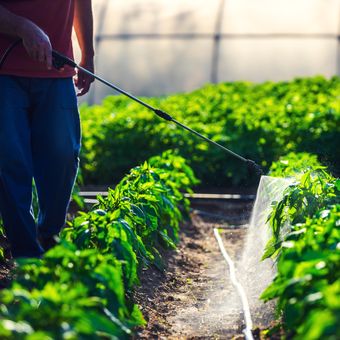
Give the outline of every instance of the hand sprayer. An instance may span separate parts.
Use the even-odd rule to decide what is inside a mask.
[[[52,52],[53,61],[53,65],[56,69],[60,69],[66,65],[79,70],[93,77],[107,86],[124,95],[143,106],[152,111],[158,116],[163,119],[168,121],[174,123],[181,128],[188,131],[193,134],[199,137],[209,143],[221,149],[236,158],[246,163],[249,169],[259,175],[263,174],[261,167],[252,160],[245,158],[220,144],[212,140],[187,126],[181,123],[164,111],[154,107],[150,105],[115,85],[77,64],[75,61],[58,52],[54,50]],[[6,59],[15,46],[19,44],[22,40],[17,40],[7,49],[3,55],[0,60],[0,70],[3,65]]]

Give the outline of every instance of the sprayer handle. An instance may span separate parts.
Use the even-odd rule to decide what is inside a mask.
[[[71,68],[76,68],[77,66],[77,65],[73,60],[66,56],[58,52],[59,51],[52,50],[52,63],[55,68],[59,70],[66,65],[73,67]]]
[[[157,115],[163,119],[167,120],[168,121],[173,121],[173,118],[167,113],[161,110],[157,109],[153,109],[153,110]]]

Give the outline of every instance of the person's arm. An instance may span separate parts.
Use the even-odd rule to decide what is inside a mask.
[[[93,35],[93,25],[92,0],[75,0],[75,9],[74,26],[77,37],[81,51],[81,59],[80,66],[85,68],[94,73],[94,58]],[[88,92],[91,84],[94,80],[94,78],[78,70],[77,74],[77,78],[75,81],[77,87],[79,91],[78,96],[82,96]]]
[[[0,5],[0,32],[15,37],[21,38],[24,46],[27,52],[31,58],[40,62],[45,63],[48,69],[51,69],[52,65],[52,49],[51,44],[49,38],[39,27],[29,20],[23,17],[18,16],[7,10],[7,9]]]

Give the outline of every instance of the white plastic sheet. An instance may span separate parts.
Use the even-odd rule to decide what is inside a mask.
[[[256,82],[268,80],[288,80],[298,76],[310,76],[318,74],[329,76],[340,74],[340,0],[168,0],[93,0],[95,17],[96,53],[96,69],[99,74],[136,95],[156,96],[177,92],[190,91],[208,82],[219,81],[250,80]],[[92,102],[98,102],[112,91],[96,82],[91,92],[84,100]],[[79,49],[76,54],[79,60]]]

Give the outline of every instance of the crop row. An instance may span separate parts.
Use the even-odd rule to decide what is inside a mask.
[[[334,145],[340,145],[340,78],[336,77],[329,79],[315,77],[284,82],[255,84],[246,82],[223,83],[216,85],[208,85],[191,93],[174,95],[160,98],[145,98],[147,102],[168,112],[175,118],[247,158],[253,159],[267,171],[270,165],[281,156],[290,152],[308,152],[316,154],[323,164],[332,164],[333,170],[340,172],[339,153],[335,150]],[[81,108],[83,135],[82,170],[86,184],[101,184],[118,182],[128,169],[153,155],[169,149],[178,149],[181,155],[190,161],[190,165],[204,186],[249,184],[256,177],[248,175],[247,168],[227,154],[170,123],[162,120],[144,108],[122,96],[110,96],[105,99],[101,105]]]
[[[163,261],[159,251],[163,248],[173,248],[178,240],[179,223],[182,218],[181,205],[184,212],[188,207],[188,202],[181,193],[188,190],[197,181],[183,158],[167,152],[158,157],[154,157],[142,165],[131,170],[117,186],[114,190],[110,190],[107,198],[98,197],[100,203],[88,213],[83,212],[69,223],[68,227],[63,230],[58,245],[46,253],[42,259],[25,259],[19,260],[14,280],[10,287],[0,292],[0,339],[37,339],[41,340],[60,339],[122,339],[129,336],[133,327],[143,325],[145,321],[139,309],[128,296],[139,281],[138,274],[142,267],[153,265],[163,269]]]
[[[287,188],[281,201],[274,204],[269,220],[272,229],[273,237],[268,244],[263,258],[273,257],[277,262],[277,274],[274,280],[262,294],[262,299],[266,300],[277,299],[278,316],[282,317],[287,336],[296,339],[340,339],[340,333],[339,325],[340,315],[340,181],[327,173],[326,169],[318,164],[316,157],[305,154],[297,155],[291,154],[272,165],[272,175],[285,177],[293,176],[296,181]]]

